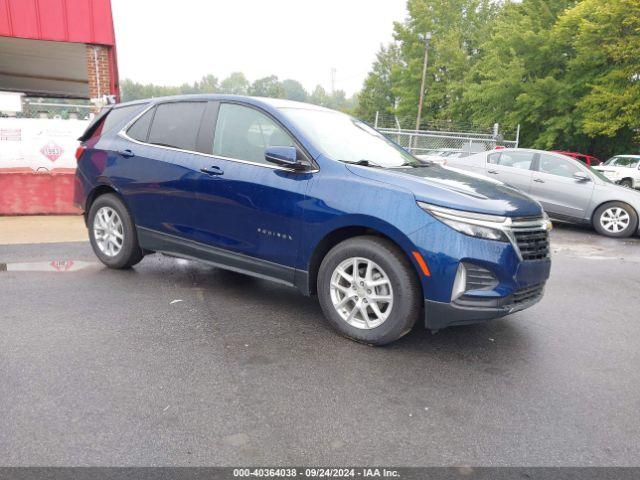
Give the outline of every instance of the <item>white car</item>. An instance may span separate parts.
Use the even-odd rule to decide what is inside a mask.
[[[593,168],[601,172],[610,180],[623,186],[631,188],[640,189],[640,155],[618,155],[611,158],[602,164]]]
[[[470,155],[468,152],[461,149],[451,148],[441,148],[441,149],[429,151],[427,154],[419,154],[415,155],[418,159],[423,160],[430,161],[442,165],[446,165],[448,158],[462,158]]]

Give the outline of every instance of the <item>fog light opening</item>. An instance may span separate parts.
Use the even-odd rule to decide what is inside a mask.
[[[466,290],[467,276],[466,269],[462,261],[458,266],[452,290],[451,301],[453,301],[463,295]]]

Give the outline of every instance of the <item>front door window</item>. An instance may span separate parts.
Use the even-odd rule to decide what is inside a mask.
[[[277,123],[267,116],[252,108],[234,104],[222,104],[219,111],[213,147],[213,154],[232,159],[247,161],[255,163],[273,165],[265,160],[265,150],[272,146],[286,146],[291,147],[295,146],[293,140]]]

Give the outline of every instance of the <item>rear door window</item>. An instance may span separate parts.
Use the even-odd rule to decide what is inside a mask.
[[[576,160],[567,159],[549,155],[541,154],[539,169],[540,172],[554,175],[571,178],[575,173],[583,171]]]
[[[197,151],[196,145],[198,134],[203,116],[206,106],[206,102],[173,102],[158,105],[150,129],[148,139],[148,143],[185,150],[193,151]]]
[[[488,159],[489,163],[507,167],[528,170],[531,168],[535,154],[531,152],[501,152],[499,153],[491,154]]]

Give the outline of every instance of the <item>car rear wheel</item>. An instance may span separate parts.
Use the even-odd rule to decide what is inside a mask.
[[[422,305],[419,285],[414,269],[406,257],[392,242],[376,237],[364,236],[350,239],[335,246],[324,258],[319,270],[317,289],[321,306],[326,317],[335,329],[343,335],[360,342],[373,345],[381,345],[392,342],[409,332],[420,315]]]
[[[94,252],[101,262],[110,268],[119,269],[128,268],[140,262],[144,255],[139,245],[134,223],[126,207],[120,198],[114,194],[105,194],[97,198],[91,206],[88,217],[89,238]]]
[[[594,214],[593,221],[594,228],[601,234],[609,237],[624,238],[631,236],[636,232],[638,225],[638,216],[634,209],[622,202],[610,202],[599,207]]]

